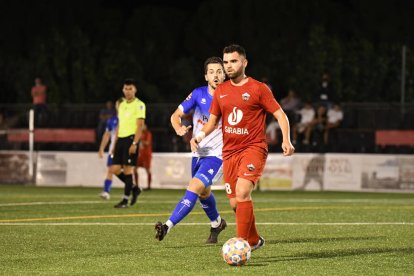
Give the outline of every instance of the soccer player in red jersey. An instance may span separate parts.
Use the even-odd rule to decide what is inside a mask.
[[[197,150],[198,144],[202,139],[213,131],[221,118],[223,126],[223,162],[225,189],[231,205],[236,214],[237,236],[247,240],[254,251],[264,245],[265,241],[257,232],[251,194],[263,171],[268,153],[268,148],[265,133],[265,126],[266,112],[271,113],[279,123],[283,138],[282,145],[283,155],[288,156],[293,154],[294,148],[290,140],[290,126],[286,115],[274,97],[267,85],[245,75],[245,70],[248,63],[244,48],[234,44],[224,48],[223,53],[224,68],[229,80],[219,85],[216,90],[210,109],[210,117],[206,125],[195,136],[190,142],[193,151]]]

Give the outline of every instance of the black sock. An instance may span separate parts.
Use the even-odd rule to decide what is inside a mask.
[[[125,195],[129,197],[131,195],[131,191],[133,186],[133,179],[132,175],[124,175],[124,181],[125,185],[124,194]]]
[[[117,176],[121,181],[125,183],[125,174],[122,172],[118,175]]]

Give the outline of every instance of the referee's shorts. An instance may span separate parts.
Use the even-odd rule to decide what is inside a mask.
[[[134,154],[132,155],[129,154],[129,149],[133,142],[134,136],[135,135],[131,135],[131,136],[120,138],[119,136],[115,147],[112,163],[114,165],[120,165],[135,166],[137,165],[137,161],[139,145],[138,143]]]

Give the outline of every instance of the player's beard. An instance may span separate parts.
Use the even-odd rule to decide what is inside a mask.
[[[243,69],[241,66],[237,71],[233,71],[229,73],[227,73],[228,78],[232,80],[234,80],[238,78],[245,73],[243,73]]]

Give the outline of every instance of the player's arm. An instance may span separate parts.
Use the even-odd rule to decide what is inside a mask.
[[[100,145],[98,154],[100,159],[101,158],[102,158],[104,154],[104,151],[106,147],[107,146],[110,139],[110,133],[109,131],[105,131],[105,132],[102,138]]]
[[[114,140],[113,142],[113,146],[111,152],[109,153],[112,157],[114,154],[118,138],[119,128],[119,126],[117,126],[115,130]]]
[[[137,118],[136,121],[137,126],[133,141],[129,149],[129,154],[132,155],[136,152],[138,144],[140,140],[142,135],[142,131],[144,123],[144,119],[142,118]]]
[[[191,125],[189,126],[182,125],[182,117],[186,114],[179,108],[176,109],[176,110],[171,116],[170,120],[173,127],[177,135],[182,136],[184,136],[188,131],[191,127]]]
[[[288,156],[292,155],[295,149],[294,148],[291,142],[290,137],[290,127],[288,119],[286,115],[283,110],[280,108],[273,113],[274,118],[278,121],[283,137],[282,146],[283,151],[283,155]]]
[[[217,126],[220,118],[215,115],[211,114],[210,114],[208,122],[203,126],[202,130],[197,133],[196,134],[191,140],[190,143],[192,151],[196,151],[197,148],[199,143],[214,130]]]

